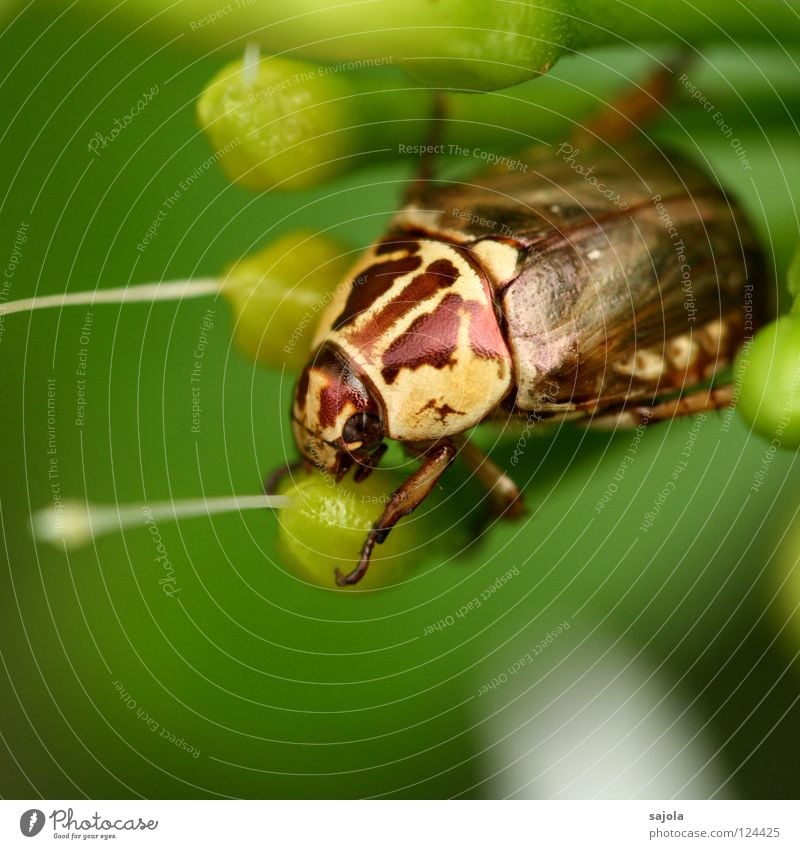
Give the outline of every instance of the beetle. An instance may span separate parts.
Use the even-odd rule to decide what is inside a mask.
[[[510,169],[499,164],[465,184],[420,180],[382,238],[361,258],[320,319],[310,358],[297,383],[292,410],[293,435],[302,458],[340,480],[353,467],[355,480],[362,481],[379,463],[388,439],[399,441],[421,464],[395,492],[364,541],[359,561],[349,574],[335,573],[339,585],[357,583],[366,572],[374,546],[384,541],[394,524],[421,504],[454,458],[460,455],[484,485],[497,512],[512,518],[523,511],[518,486],[464,436],[469,429],[492,418],[528,417],[581,420],[589,426],[629,426],[729,405],[732,387],[713,385],[713,377],[730,364],[760,316],[763,295],[754,288],[764,265],[757,243],[738,206],[707,175],[679,157],[633,143],[630,130],[660,107],[671,75],[662,71],[646,86],[621,99],[569,143],[530,150]]]

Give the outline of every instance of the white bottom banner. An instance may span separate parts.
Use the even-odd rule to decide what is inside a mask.
[[[702,846],[800,847],[800,805],[794,801],[688,801],[674,802],[610,801],[91,801],[22,801],[0,801],[0,846],[36,846],[36,842],[83,843],[90,841],[116,845],[151,847],[202,846],[248,847],[319,846],[328,849],[406,849],[416,846],[503,847],[587,847]]]

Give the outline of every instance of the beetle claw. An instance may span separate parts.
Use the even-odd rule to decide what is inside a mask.
[[[354,476],[354,480],[357,484],[363,481],[371,474],[374,469],[374,466],[363,465],[359,465],[356,470]]]
[[[355,458],[358,466],[354,475],[354,482],[359,483],[366,479],[378,466],[382,458],[388,447],[386,444],[382,443],[365,458]]]
[[[368,569],[373,548],[376,542],[380,542],[374,529],[369,532],[365,541],[358,564],[352,571],[347,574],[343,574],[337,567],[335,570],[335,576],[337,585],[342,586],[349,586],[354,585],[361,581]]]
[[[342,573],[339,568],[335,568],[335,575],[337,586],[349,586],[357,584],[366,574],[369,563],[368,558],[365,562],[363,556],[357,567],[347,574]]]
[[[349,455],[342,455],[335,473],[335,479],[336,483],[341,482],[351,467],[354,461]]]

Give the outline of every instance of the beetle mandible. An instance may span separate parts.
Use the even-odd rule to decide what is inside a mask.
[[[760,251],[737,206],[707,176],[678,157],[629,142],[637,126],[661,108],[672,74],[664,69],[645,86],[620,99],[565,145],[528,151],[514,170],[497,166],[466,184],[418,180],[407,204],[394,216],[387,233],[357,262],[349,281],[324,312],[312,345],[313,352],[297,383],[292,412],[293,435],[303,459],[340,479],[355,465],[355,481],[361,481],[378,465],[388,439],[400,441],[422,464],[395,492],[365,540],[358,563],[349,574],[335,573],[338,584],[356,584],[366,572],[374,546],[423,501],[458,454],[486,487],[495,508],[508,517],[523,509],[517,485],[463,435],[476,424],[494,417],[536,414],[539,418],[582,419],[588,425],[627,426],[725,406],[731,402],[731,386],[712,386],[707,382],[730,363],[759,316],[764,295],[754,289],[762,267]]]

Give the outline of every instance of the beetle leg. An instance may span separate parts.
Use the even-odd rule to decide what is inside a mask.
[[[638,406],[615,413],[601,413],[585,423],[587,428],[597,429],[634,428],[650,422],[670,419],[725,408],[731,404],[733,396],[733,387],[729,384],[720,387],[705,389],[657,404],[650,406]]]
[[[359,483],[366,479],[378,466],[388,447],[384,442],[372,454],[367,460],[359,461],[359,465],[354,474],[354,482]]]
[[[388,504],[379,518],[369,532],[362,548],[360,559],[355,569],[346,575],[336,569],[336,581],[340,586],[356,584],[362,579],[368,568],[371,555],[375,545],[384,542],[392,528],[399,519],[409,514],[419,506],[430,493],[436,483],[457,454],[454,446],[448,442],[431,449],[424,455],[423,463],[391,496]]]
[[[428,185],[434,178],[434,151],[441,143],[444,132],[444,122],[446,114],[445,93],[441,91],[434,91],[433,96],[432,111],[424,141],[425,149],[420,157],[420,164],[416,176],[409,184],[406,190],[404,201],[405,205],[411,204],[424,193]]]
[[[276,494],[281,483],[285,477],[291,476],[302,468],[309,468],[310,464],[305,459],[300,459],[292,462],[289,462],[274,469],[264,480],[263,487],[265,494],[269,495]]]
[[[660,67],[639,86],[635,85],[604,107],[602,111],[588,121],[575,134],[573,142],[577,147],[596,144],[598,139],[611,143],[618,143],[629,139],[643,126],[656,119],[669,99],[674,87],[677,72],[689,63],[689,52],[681,52],[666,64]]]
[[[482,451],[469,440],[465,440],[460,449],[459,456],[472,471],[480,482],[486,488],[492,506],[498,514],[507,518],[518,518],[524,515],[526,509],[519,489],[515,482]]]

